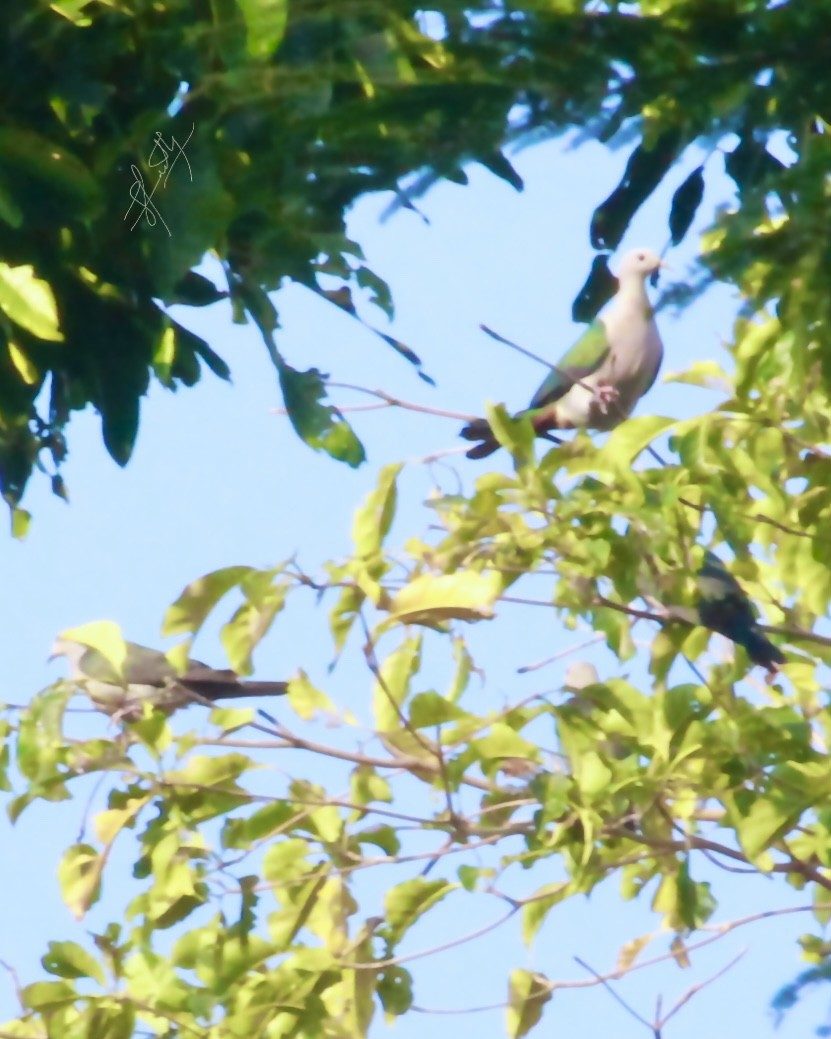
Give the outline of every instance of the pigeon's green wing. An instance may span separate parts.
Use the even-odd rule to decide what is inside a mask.
[[[543,408],[561,399],[576,382],[586,378],[598,370],[608,356],[609,346],[605,327],[601,319],[597,319],[586,330],[545,379],[533,397],[529,407],[535,409]]]

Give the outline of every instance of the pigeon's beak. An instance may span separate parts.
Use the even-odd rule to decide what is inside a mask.
[[[652,287],[657,287],[659,279],[660,271],[665,270],[673,270],[672,266],[665,261],[661,260],[650,276],[649,280]]]

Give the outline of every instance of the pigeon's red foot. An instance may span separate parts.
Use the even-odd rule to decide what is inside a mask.
[[[599,384],[595,389],[594,393],[600,412],[605,415],[609,413],[610,405],[616,404],[619,398],[619,392],[615,387],[609,384]]]

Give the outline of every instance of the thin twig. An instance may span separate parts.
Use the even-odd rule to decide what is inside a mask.
[[[484,324],[480,324],[480,329],[495,340],[511,348],[548,368],[566,381],[572,387],[579,386],[596,398],[596,391],[586,382],[566,372],[557,365],[497,333]],[[612,405],[616,407],[619,415],[625,419],[626,417],[617,401],[612,401]]]
[[[743,949],[730,961],[709,978],[704,981],[691,986],[672,1008],[660,1021],[659,1027],[661,1028],[695,995],[727,973],[746,953],[748,949]]]
[[[580,651],[605,639],[606,637],[604,633],[596,633],[590,638],[583,642],[563,650],[544,660],[540,661],[517,668],[517,674],[526,674],[540,669],[550,664],[558,661],[572,654]]]
[[[402,956],[366,962],[340,962],[339,966],[346,969],[375,971],[379,969],[411,962],[418,959],[437,954],[470,942],[500,927],[515,915],[518,910],[519,906],[512,906],[506,914],[484,926],[459,938],[451,940],[445,943]]]
[[[593,975],[596,979],[625,1010],[640,1023],[654,1032],[653,1026],[627,1003],[611,986],[608,980],[602,976],[583,960],[580,957],[574,956],[575,961],[588,972]]]

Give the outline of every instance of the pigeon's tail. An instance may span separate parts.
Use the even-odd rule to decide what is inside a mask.
[[[185,676],[179,680],[182,686],[194,693],[208,700],[214,701],[222,699],[235,699],[251,697],[261,697],[285,695],[288,691],[288,684],[284,682],[245,680],[238,680],[233,682],[189,677]]]
[[[464,426],[460,433],[461,438],[471,441],[481,441],[466,452],[466,457],[475,460],[484,458],[489,456],[499,449],[500,445],[493,433],[486,419],[482,418],[475,420]]]
[[[288,691],[288,682],[246,680],[240,683],[244,691],[244,695],[263,696],[285,695]]]
[[[763,667],[770,672],[776,672],[780,666],[786,663],[786,656],[757,628],[751,628],[740,641],[746,650],[751,661],[756,664]]]
[[[465,440],[482,441],[466,452],[466,457],[475,460],[487,457],[497,451],[501,446],[492,431],[486,419],[481,418],[468,423],[460,432],[460,436]],[[551,434],[550,429],[573,428],[568,424],[560,424],[555,413],[551,412],[531,418],[537,436],[560,445],[563,441]],[[529,410],[519,413],[516,418],[531,414]]]

